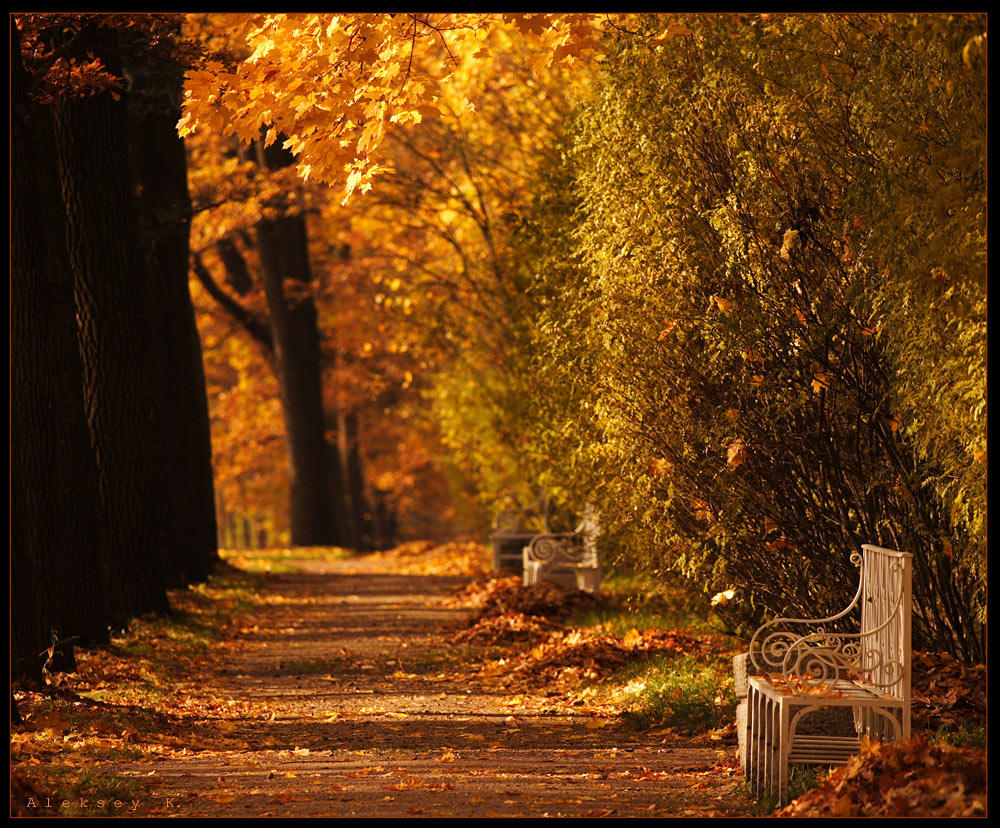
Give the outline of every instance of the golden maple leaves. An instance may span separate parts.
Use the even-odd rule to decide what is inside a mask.
[[[299,160],[299,175],[344,185],[346,195],[369,188],[373,177],[383,170],[376,156],[389,124],[417,123],[437,113],[443,84],[467,60],[489,61],[493,52],[483,46],[492,30],[504,29],[508,36],[530,39],[538,46],[534,59],[540,68],[559,60],[571,60],[596,46],[599,31],[591,15],[504,15],[473,13],[429,14],[364,14],[349,15],[289,14],[189,15],[189,33],[207,42],[222,37],[231,53],[244,56],[235,62],[214,59],[210,51],[201,65],[188,71],[183,116],[177,126],[182,137],[200,128],[250,141],[258,139],[264,130],[267,145],[283,137],[283,145]]]

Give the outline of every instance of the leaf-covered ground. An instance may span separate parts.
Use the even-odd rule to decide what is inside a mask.
[[[612,625],[573,627],[571,616],[604,610],[608,599],[545,584],[524,588],[517,576],[491,576],[489,553],[479,545],[412,543],[389,552],[348,559],[332,550],[270,550],[226,554],[231,564],[208,584],[173,594],[174,618],[141,620],[109,648],[79,653],[79,672],[51,677],[48,688],[16,693],[23,723],[11,728],[11,813],[28,816],[472,816],[744,816],[760,811],[742,787],[724,681],[706,665],[731,656],[732,641],[704,631],[660,628],[614,632]],[[915,741],[899,745],[872,745],[780,812],[779,816],[977,816],[985,813],[985,756],[981,745],[967,750],[927,741],[935,730],[966,737],[985,721],[985,668],[963,665],[944,655],[917,652],[912,692]],[[622,715],[648,682],[642,668],[658,659],[695,666],[681,682],[704,682],[700,708],[688,708],[686,728],[647,716],[627,727]],[[679,706],[685,687],[657,685],[657,694],[677,694]]]
[[[202,588],[173,596],[181,616],[170,623],[149,619],[107,651],[82,653],[78,674],[59,677],[55,694],[19,693],[19,707],[26,722],[12,731],[12,760],[18,781],[11,798],[16,813],[40,815],[205,816],[577,816],[736,815],[748,812],[729,745],[709,735],[681,736],[665,729],[642,732],[626,729],[585,680],[648,646],[683,647],[687,639],[591,643],[562,633],[556,620],[575,599],[557,593],[542,595],[524,618],[535,618],[556,639],[465,633],[517,609],[513,606],[483,615],[483,594],[513,583],[492,581],[463,595],[471,576],[482,576],[489,562],[482,547],[410,545],[390,554],[340,560],[306,551],[247,553],[230,558],[239,569]]]

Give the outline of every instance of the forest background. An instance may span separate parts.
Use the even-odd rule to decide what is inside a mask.
[[[24,14],[12,16],[12,462],[12,635],[14,676],[37,676],[141,614],[167,611],[166,589],[205,578],[221,544],[383,547],[411,538],[485,537],[495,511],[515,505],[554,529],[571,529],[587,502],[602,515],[602,558],[615,566],[681,580],[738,633],[774,614],[821,615],[850,601],[853,550],[870,542],[914,553],[914,646],[983,662],[986,630],[986,15],[150,15]]]

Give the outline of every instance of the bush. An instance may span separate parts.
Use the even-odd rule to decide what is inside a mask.
[[[974,113],[984,100],[975,77],[953,62],[982,20],[977,18],[822,17],[686,18],[690,34],[654,42],[663,19],[647,18],[648,29],[615,42],[594,94],[569,128],[563,166],[543,182],[525,249],[538,251],[534,296],[561,296],[537,315],[534,366],[549,409],[524,430],[551,486],[596,500],[607,528],[605,542],[653,572],[671,568],[707,595],[734,587],[737,597],[719,611],[733,629],[747,631],[772,614],[835,614],[848,603],[858,580],[849,558],[865,541],[914,552],[914,643],[978,659],[984,649],[983,502],[951,472],[986,435],[974,399],[961,428],[972,428],[964,448],[928,450],[939,429],[906,417],[902,399],[914,393],[888,311],[903,288],[915,303],[923,289],[886,276],[887,263],[902,260],[901,275],[921,268],[902,236],[913,203],[894,200],[915,170],[897,166],[887,132],[900,110],[914,118],[925,102],[893,105],[898,83],[917,94],[913,79],[921,73],[942,78]],[[977,276],[963,282],[967,301],[950,303],[950,323],[963,332],[942,369],[924,348],[919,376],[943,378],[963,365],[974,379],[984,366],[977,302],[986,301]],[[940,196],[954,209],[981,195],[982,144],[941,138],[949,148],[947,163],[974,169]],[[969,262],[981,262],[974,220],[949,224]],[[872,238],[872,226],[896,227],[895,241]],[[949,254],[940,246],[920,250],[944,266]],[[939,115],[959,104],[930,96]],[[938,312],[929,298],[917,315],[926,320]],[[969,399],[983,397],[986,387],[973,379]],[[962,488],[965,508],[954,508],[957,488]],[[932,158],[920,171],[931,176]]]

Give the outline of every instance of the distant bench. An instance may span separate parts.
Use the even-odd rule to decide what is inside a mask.
[[[585,510],[583,519],[572,533],[529,532],[523,529],[523,515],[520,510],[510,509],[499,513],[494,524],[495,531],[489,536],[494,552],[494,570],[520,570],[524,586],[549,581],[569,588],[595,592],[600,588],[601,574],[596,543],[600,530],[596,513],[589,505]]]
[[[523,567],[523,549],[538,532],[524,529],[525,515],[522,509],[510,508],[498,513],[494,521],[494,531],[489,537],[494,553],[494,571],[507,570],[521,572]]]
[[[844,611],[824,619],[779,618],[760,627],[752,636],[749,652],[734,658],[734,676],[739,703],[737,712],[740,758],[747,779],[755,793],[776,789],[781,803],[786,803],[789,763],[842,765],[860,750],[860,734],[886,742],[909,738],[911,727],[911,608],[912,554],[863,544],[862,554],[854,553],[850,559],[860,570],[860,582],[854,599]],[[838,708],[853,713],[854,734],[847,734],[834,728],[801,727],[805,717]],[[838,623],[860,606],[860,632],[841,632]]]
[[[528,585],[550,580],[571,589],[578,589],[593,593],[600,589],[601,573],[597,549],[597,538],[600,532],[600,526],[595,512],[588,506],[582,521],[572,533],[547,533],[535,535],[523,549],[523,584]]]

